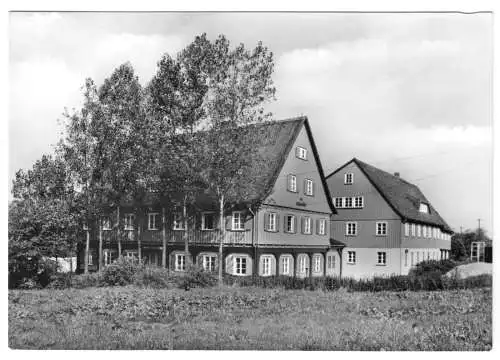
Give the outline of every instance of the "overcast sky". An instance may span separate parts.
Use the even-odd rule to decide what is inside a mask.
[[[80,88],[86,77],[91,77],[99,84],[121,63],[131,61],[143,85],[150,79],[162,54],[166,52],[173,55],[191,41],[195,35],[206,32],[211,39],[223,32],[234,45],[241,42],[250,48],[260,40],[275,53],[275,81],[278,100],[269,107],[277,120],[302,114],[308,115],[326,174],[354,157],[390,172],[400,171],[402,178],[417,184],[454,230],[477,227],[477,219],[492,234],[492,14],[456,14],[224,13],[187,14],[171,13],[10,13],[9,183],[18,168],[28,168],[44,153],[51,152],[60,135],[58,123],[64,108],[78,107],[81,100]]]

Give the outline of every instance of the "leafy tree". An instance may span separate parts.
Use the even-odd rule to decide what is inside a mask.
[[[451,241],[451,258],[458,261],[462,261],[470,259],[471,255],[471,243],[478,241],[484,241],[487,245],[492,246],[492,240],[486,235],[486,231],[483,229],[477,229],[475,230],[467,230],[462,233],[456,233],[452,236]]]

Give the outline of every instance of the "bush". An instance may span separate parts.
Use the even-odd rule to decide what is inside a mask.
[[[172,280],[170,274],[168,270],[160,267],[154,266],[146,266],[141,270],[134,274],[133,281],[134,285],[142,287],[163,288],[168,288],[172,287]]]
[[[72,287],[72,278],[76,275],[74,275],[70,273],[59,273],[52,275],[50,279],[50,282],[47,287],[53,289],[64,289]]]
[[[419,263],[413,268],[409,271],[409,276],[421,276],[427,274],[434,273],[438,273],[441,275],[443,275],[458,265],[455,261],[448,259],[445,260],[432,260],[424,261]]]
[[[217,275],[213,273],[207,272],[197,266],[189,266],[185,273],[179,275],[176,279],[176,283],[179,288],[190,289],[188,288],[199,287],[203,288],[215,286],[218,281]]]
[[[79,289],[91,287],[99,287],[104,285],[101,273],[96,272],[94,273],[83,274],[77,275],[72,277],[71,283],[71,287]]]
[[[112,264],[105,267],[102,272],[102,280],[103,284],[111,286],[122,286],[127,285],[133,283],[135,274],[140,271],[144,268],[143,264],[139,261],[135,259],[129,259],[124,257],[120,257],[119,259]]]
[[[53,275],[57,273],[58,267],[56,262],[52,260],[44,258],[33,258],[22,261],[9,261],[9,271],[8,284],[9,288],[39,288],[47,286],[50,282]]]

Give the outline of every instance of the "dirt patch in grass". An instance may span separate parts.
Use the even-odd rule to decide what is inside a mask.
[[[326,350],[491,350],[491,289],[480,289],[431,292],[404,292],[350,293],[342,290],[331,292],[253,288],[192,289],[191,291],[142,289],[130,287],[55,290],[9,291],[9,347],[19,349],[207,349]]]

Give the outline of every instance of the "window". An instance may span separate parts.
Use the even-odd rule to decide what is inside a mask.
[[[405,223],[405,236],[409,236],[409,223]]]
[[[112,254],[111,250],[107,249],[104,249],[104,262],[105,266],[110,265],[112,262]]]
[[[317,231],[318,235],[325,235],[326,233],[326,219],[319,219],[317,225]]]
[[[93,265],[93,257],[91,253],[89,251],[88,255],[88,259],[86,260],[88,260],[87,264],[89,265]]]
[[[313,181],[309,179],[305,179],[304,186],[304,191],[305,195],[310,196],[314,196],[314,185]]]
[[[102,216],[101,218],[101,222],[102,230],[111,230],[111,224],[110,217],[108,216]]]
[[[268,231],[273,232],[277,232],[277,227],[278,229],[277,222],[277,215],[276,213],[268,212],[270,213],[266,213],[266,223],[265,230]]]
[[[335,255],[331,254],[329,255],[327,255],[327,268],[330,269],[334,269],[335,267]]]
[[[261,255],[262,267],[262,276],[268,276],[272,275],[272,271],[271,266],[272,268],[272,257],[268,255],[263,255],[262,257]]]
[[[148,230],[157,230],[159,229],[160,221],[159,213],[148,213]]]
[[[416,226],[415,224],[411,224],[411,235],[414,236],[416,235]]]
[[[296,231],[296,217],[293,215],[286,215],[285,218],[285,232],[290,233],[295,233]]]
[[[429,208],[428,204],[424,203],[420,203],[419,211],[423,213],[429,213]]]
[[[173,228],[175,230],[184,230],[185,228],[183,218],[183,214],[179,211],[174,213]]]
[[[420,252],[415,253],[418,255],[416,255],[417,259],[416,262],[419,263],[420,261]]]
[[[350,264],[355,264],[356,262],[356,252],[354,251],[348,251],[348,261],[346,261]]]
[[[307,160],[307,149],[306,149],[302,147],[298,146],[296,149],[296,156],[301,159],[303,160]]]
[[[306,273],[307,271],[307,257],[305,256],[300,256],[299,261],[299,272],[302,273]]]
[[[319,255],[314,255],[313,258],[313,272],[318,273],[322,272],[321,271],[321,256]]]
[[[290,257],[288,256],[282,258],[282,274],[285,275],[289,275],[290,273]]]
[[[417,225],[417,236],[420,237],[421,237],[421,233],[422,227],[419,223],[419,225]]]
[[[408,265],[408,249],[406,249],[405,252],[405,265],[403,266],[407,267]]]
[[[128,259],[136,259],[138,256],[138,252],[136,251],[131,250],[127,250],[125,253],[125,257]]]
[[[387,222],[376,222],[376,235],[387,235]]]
[[[414,258],[415,255],[414,252],[411,252],[411,265],[412,267],[415,263]]]
[[[212,255],[203,255],[202,260],[203,271],[204,270],[210,272],[215,272],[216,256]]]
[[[186,259],[185,254],[181,254],[177,253],[179,254],[175,254],[175,271],[185,271],[185,267],[186,265],[185,261]]]
[[[353,236],[357,235],[357,223],[355,222],[347,222],[346,225],[346,235],[349,236]]]
[[[234,274],[237,275],[246,275],[247,263],[247,258],[245,257],[240,257],[235,257],[234,260]]]
[[[428,250],[427,255],[427,260],[430,260],[430,254]]]
[[[422,226],[422,231],[424,239],[425,238],[427,237],[427,226]]]
[[[292,174],[289,174],[288,177],[288,190],[292,192],[297,192],[297,187],[296,176]]]
[[[342,208],[343,206],[343,199],[342,197],[333,198],[335,199],[335,207],[338,208]]]
[[[232,221],[232,230],[244,230],[244,217],[242,212],[233,212]]]
[[[346,173],[344,176],[344,183],[347,184],[353,184],[353,173]]]
[[[351,197],[347,197],[345,198],[344,207],[347,208],[352,208],[353,206],[353,198]]]
[[[309,217],[304,217],[302,220],[303,225],[302,228],[302,233],[305,234],[311,234],[312,232],[312,225],[311,218]]]
[[[364,197],[362,196],[358,196],[354,198],[354,207],[357,208],[363,208],[364,204]]]
[[[133,214],[125,214],[124,217],[124,229],[127,230],[134,230],[134,225],[135,215]]]
[[[386,265],[386,252],[377,252],[377,265]]]
[[[215,214],[213,213],[202,213],[202,220],[201,229],[204,230],[214,230],[215,228]]]

